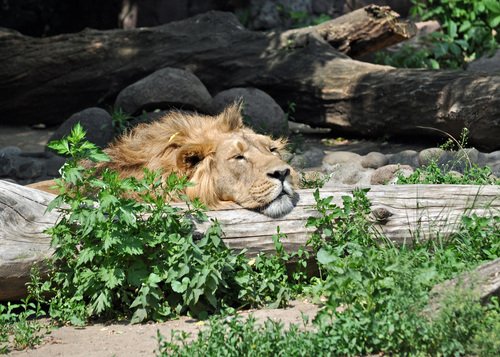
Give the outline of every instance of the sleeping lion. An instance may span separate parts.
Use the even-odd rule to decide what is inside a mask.
[[[191,199],[198,197],[208,208],[219,209],[231,203],[236,203],[245,208],[258,211],[273,218],[280,217],[290,212],[299,200],[294,190],[298,180],[296,172],[280,156],[285,144],[284,140],[274,140],[267,136],[257,134],[249,128],[244,126],[242,121],[241,104],[232,104],[216,117],[172,111],[160,120],[149,124],[141,124],[119,139],[104,151],[110,156],[111,161],[99,164],[117,171],[121,177],[133,176],[139,178],[143,175],[143,167],[153,170],[162,170],[164,177],[173,172],[187,176],[194,185],[186,189],[186,195]]]

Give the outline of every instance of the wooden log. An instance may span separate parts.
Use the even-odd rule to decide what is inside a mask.
[[[424,311],[427,316],[435,316],[443,307],[447,297],[450,293],[463,291],[472,294],[472,298],[475,298],[483,304],[489,302],[492,296],[500,297],[500,258],[494,260],[481,265],[472,271],[464,273],[453,279],[448,280],[442,283],[437,285],[431,290],[429,303],[427,307]]]
[[[310,29],[279,32],[256,32],[245,29],[232,14],[213,12],[154,28],[102,31],[87,30],[80,33],[39,39],[24,36],[12,31],[0,31],[0,108],[3,123],[60,123],[72,114],[89,106],[110,104],[121,89],[161,68],[176,67],[189,70],[199,77],[212,94],[232,87],[255,87],[266,91],[285,109],[291,101],[295,103],[294,120],[312,125],[334,128],[340,134],[354,134],[367,136],[436,135],[436,131],[418,128],[422,126],[436,128],[458,137],[463,127],[470,128],[469,143],[483,150],[500,149],[500,77],[460,71],[402,70],[351,60],[336,49],[344,49],[349,54],[376,45],[367,45],[354,35],[335,37],[345,25],[332,26],[334,22]],[[396,21],[375,15],[377,6],[348,15],[371,18],[366,23],[381,21],[387,24]]]
[[[438,234],[445,236],[456,232],[462,215],[475,213],[482,216],[498,215],[500,207],[500,186],[415,185],[403,186],[371,186],[368,196],[372,204],[372,218],[376,230],[398,244],[410,243],[415,239],[431,239]],[[55,223],[58,217],[56,212],[45,214],[46,206],[55,196],[48,193],[0,180],[0,300],[20,297],[25,293],[24,284],[28,281],[30,268],[33,264],[51,256],[50,239],[43,231]],[[304,227],[308,217],[317,215],[313,194],[314,190],[299,190],[300,200],[298,206],[287,216],[277,219],[273,219],[258,213],[235,206],[224,210],[208,212],[209,217],[216,219],[220,222],[224,233],[223,241],[231,248],[236,250],[247,249],[249,257],[261,252],[274,252],[272,237],[278,229],[287,236],[282,242],[286,250],[293,251],[305,245],[313,229]],[[335,204],[342,205],[342,196],[351,195],[354,186],[340,186],[335,188],[320,190],[322,197],[333,196]],[[196,223],[196,230],[200,234],[205,231],[209,223]]]

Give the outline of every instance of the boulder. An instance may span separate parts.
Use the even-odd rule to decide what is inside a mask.
[[[125,88],[119,93],[115,102],[115,108],[120,108],[125,112],[132,115],[136,115],[140,113],[144,110],[166,109],[175,108],[189,110],[196,110],[205,113],[211,113],[211,106],[212,98],[206,87],[195,75],[188,71],[176,68],[167,67],[156,71],[144,78],[132,84]]]
[[[500,74],[500,49],[491,56],[486,55],[470,63],[467,67],[467,71],[491,74],[491,75]]]
[[[412,167],[408,165],[403,165],[391,164],[389,165],[383,166],[377,169],[372,173],[370,183],[373,185],[382,185],[394,183],[397,178],[397,174],[400,173],[406,176],[410,174],[414,171]]]
[[[73,127],[79,122],[86,131],[86,139],[91,142],[102,148],[106,147],[113,138],[114,136],[113,123],[110,114],[103,109],[95,107],[86,109],[74,114],[61,125],[53,134],[48,141],[59,140],[69,135]]]
[[[254,88],[233,88],[218,93],[213,100],[213,107],[215,111],[220,112],[228,105],[239,100],[243,100],[243,108],[244,122],[258,133],[269,135],[276,137],[283,137],[287,136],[289,132],[288,121],[284,112],[271,96],[261,90]]]
[[[388,164],[388,160],[386,156],[384,154],[377,152],[370,152],[362,158],[361,163],[362,167],[367,168],[371,168],[376,169],[387,164]]]

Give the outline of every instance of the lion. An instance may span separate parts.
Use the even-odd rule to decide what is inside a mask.
[[[235,203],[244,208],[260,212],[272,218],[277,218],[288,214],[297,204],[298,196],[295,190],[299,177],[292,167],[282,160],[281,155],[287,142],[281,139],[275,140],[268,136],[258,134],[243,124],[241,104],[235,102],[218,115],[212,116],[176,111],[171,112],[156,122],[139,125],[123,136],[104,150],[111,160],[98,165],[117,171],[122,178],[131,177],[142,178],[145,169],[161,171],[164,179],[172,172],[186,176],[193,185],[185,189],[185,194],[191,199],[198,197],[209,209],[220,209]]]

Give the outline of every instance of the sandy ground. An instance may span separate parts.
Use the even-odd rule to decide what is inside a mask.
[[[182,317],[177,320],[170,321],[163,323],[155,323],[138,325],[122,324],[98,324],[87,326],[83,328],[63,327],[55,330],[45,337],[43,344],[34,349],[10,352],[9,356],[67,356],[76,357],[147,356],[155,356],[158,346],[157,337],[157,330],[168,340],[173,330],[181,330],[196,336],[199,330],[207,327],[207,323],[186,317]],[[310,322],[319,310],[318,306],[308,302],[299,300],[290,302],[290,307],[283,309],[270,309],[252,310],[241,312],[241,316],[246,317],[251,314],[260,322],[270,319],[283,322],[286,326],[292,323],[302,326],[303,322],[302,314],[308,315]]]

